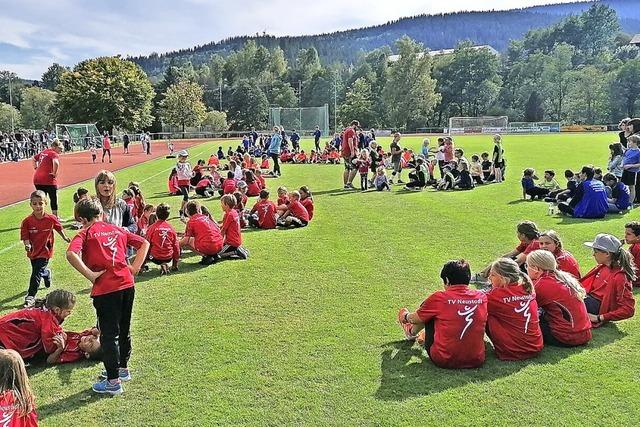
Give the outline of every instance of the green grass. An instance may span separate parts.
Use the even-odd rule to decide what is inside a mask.
[[[600,231],[621,235],[626,220],[638,219],[637,212],[592,222],[548,215],[546,203],[521,201],[520,175],[523,168],[555,169],[561,178],[565,168],[577,169],[586,162],[606,166],[608,144],[616,134],[566,134],[543,136],[506,136],[507,182],[466,192],[405,192],[396,187],[392,193],[341,191],[342,166],[283,165],[283,179],[267,181],[273,195],[278,184],[294,188],[307,183],[315,193],[316,216],[309,227],[296,230],[244,232],[245,245],[251,252],[250,259],[201,268],[193,256],[184,259],[180,273],[161,278],[156,270],[138,278],[133,325],[132,381],[121,398],[104,398],[93,395],[89,385],[102,366],[94,363],[32,368],[30,373],[43,426],[128,425],[528,425],[637,425],[640,415],[640,323],[637,317],[595,330],[593,342],[581,349],[546,348],[538,359],[524,362],[499,362],[490,349],[483,369],[451,371],[433,367],[423,351],[405,344],[395,318],[399,306],[415,307],[432,291],[440,288],[439,269],[447,259],[464,257],[477,269],[516,245],[515,224],[522,219],[534,220],[543,229],[556,229],[580,263],[583,274],[595,264],[583,243]],[[22,301],[31,269],[20,245],[4,250],[17,241],[20,221],[30,209],[23,203],[0,210],[0,273],[2,312],[11,310]],[[75,331],[95,324],[88,284],[64,259],[65,244],[58,238],[54,260],[55,285],[78,293],[78,304],[64,327]],[[160,159],[118,172],[119,189],[130,180],[139,180],[149,203],[169,202],[177,215],[180,198],[164,196],[170,160]],[[492,148],[491,136],[455,138],[469,156]],[[61,216],[70,218],[72,188],[61,191]],[[192,159],[204,158],[219,145],[214,142],[192,149]],[[405,137],[401,142],[417,149],[422,139]],[[218,199],[205,202],[220,219]]]

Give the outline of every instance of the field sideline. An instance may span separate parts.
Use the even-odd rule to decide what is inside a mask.
[[[583,274],[594,265],[590,250],[581,244],[601,231],[622,236],[624,222],[640,219],[638,211],[594,221],[547,215],[547,203],[523,201],[520,180],[522,169],[533,166],[541,177],[545,169],[554,169],[562,186],[564,168],[576,170],[588,162],[606,168],[609,143],[618,139],[616,133],[504,136],[507,181],[464,192],[405,192],[397,184],[391,192],[342,191],[342,165],[283,165],[283,178],[266,180],[273,199],[278,184],[294,189],[306,184],[314,193],[316,213],[309,227],[303,229],[243,232],[244,244],[252,254],[247,261],[230,261],[207,267],[198,266],[198,256],[184,257],[179,273],[161,277],[157,268],[137,278],[133,325],[132,381],[125,384],[125,395],[114,398],[97,397],[89,387],[102,366],[94,362],[29,369],[42,426],[82,426],[103,424],[141,426],[160,425],[457,425],[637,425],[640,415],[640,317],[595,329],[593,342],[581,349],[546,348],[538,359],[522,362],[499,362],[488,343],[485,367],[475,370],[453,371],[437,369],[420,349],[407,345],[396,322],[397,310],[404,305],[413,310],[429,293],[441,286],[438,273],[445,260],[465,257],[476,270],[516,246],[515,224],[522,219],[534,220],[541,229],[555,229],[579,262]],[[31,270],[19,240],[20,222],[31,210],[26,202],[0,209],[0,296],[1,314],[21,306]],[[96,322],[87,281],[72,269],[63,257],[67,245],[57,236],[53,262],[54,286],[76,291],[78,303],[63,327],[70,330],[85,329]],[[176,160],[158,159],[116,172],[119,193],[130,180],[139,181],[148,203],[170,202],[174,226],[183,231],[176,218],[180,197],[166,197],[166,172]],[[464,148],[466,156],[492,150],[491,136],[456,136],[456,147]],[[190,149],[192,164],[218,149],[219,142],[208,142]],[[59,192],[62,218],[71,218],[73,186]],[[403,137],[401,145],[419,149],[422,137]],[[204,202],[221,220],[219,198]],[[378,139],[388,151],[389,138]],[[302,147],[310,150],[313,141],[305,140]],[[92,191],[92,181],[83,184]]]

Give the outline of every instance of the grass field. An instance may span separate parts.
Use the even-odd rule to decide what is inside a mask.
[[[294,230],[244,232],[245,245],[251,252],[250,260],[225,262],[201,268],[195,255],[184,259],[179,273],[161,277],[156,269],[138,278],[133,327],[132,380],[120,398],[94,396],[89,387],[102,366],[93,362],[29,369],[43,426],[146,425],[488,425],[637,425],[640,418],[640,321],[638,317],[597,329],[590,345],[576,349],[546,348],[538,359],[524,362],[499,362],[490,348],[483,369],[452,371],[435,368],[421,350],[404,343],[395,317],[400,306],[416,307],[429,293],[441,286],[438,274],[445,260],[463,257],[477,269],[516,246],[515,225],[519,220],[532,219],[543,229],[556,229],[585,272],[594,265],[590,250],[581,244],[601,231],[621,236],[625,221],[639,218],[637,212],[590,221],[548,216],[546,203],[521,201],[520,179],[522,168],[555,169],[561,179],[565,168],[577,169],[587,162],[606,167],[608,143],[617,138],[615,134],[566,134],[543,136],[506,136],[507,182],[464,192],[405,192],[397,185],[392,192],[346,192],[341,189],[342,166],[285,165],[282,179],[267,181],[273,195],[278,184],[294,188],[307,183],[315,193],[316,216],[308,228]],[[0,299],[3,314],[21,304],[31,268],[18,242],[20,220],[30,212],[27,203],[0,210]],[[77,292],[79,302],[64,327],[75,331],[95,324],[88,283],[64,260],[65,244],[58,237],[54,259],[55,285]],[[138,180],[149,203],[169,202],[177,215],[180,198],[164,196],[170,160],[161,159],[118,172],[119,190],[130,180]],[[467,155],[492,150],[490,135],[455,138]],[[211,142],[190,150],[193,162],[216,150],[218,143]],[[72,188],[61,191],[61,216],[70,219]],[[220,205],[217,199],[205,202],[220,219]],[[405,137],[402,144],[418,148],[422,139]]]

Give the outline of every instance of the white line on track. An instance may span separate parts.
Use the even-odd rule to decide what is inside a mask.
[[[145,182],[162,174],[166,174],[166,172],[171,170],[174,167],[172,166],[159,172],[140,181],[141,182]],[[0,250],[0,255],[1,255],[16,247],[22,243],[21,240]],[[193,156],[199,156],[205,153],[209,149],[203,149]],[[0,210],[4,209],[4,208],[16,205],[16,204],[24,202],[24,201],[17,202],[13,204],[2,207]],[[124,168],[115,172],[117,173],[123,170],[129,168]],[[162,160],[161,158],[152,160],[153,161],[158,160]],[[66,219],[62,221],[69,221]]]

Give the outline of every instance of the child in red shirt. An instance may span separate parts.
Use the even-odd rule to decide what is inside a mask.
[[[47,357],[47,363],[56,364],[71,363],[87,359],[102,360],[102,351],[99,339],[100,331],[96,328],[91,328],[79,333],[67,331],[53,337],[54,344],[57,346],[56,350]]]
[[[106,371],[101,380],[93,385],[93,390],[98,393],[116,395],[124,392],[121,382],[130,379],[128,364],[131,351],[130,325],[134,299],[134,275],[139,272],[146,258],[150,244],[143,238],[123,228],[102,221],[103,213],[101,203],[96,199],[88,199],[78,203],[77,212],[83,224],[83,228],[72,240],[67,251],[67,259],[72,266],[92,283],[91,295],[100,327],[100,340],[103,352],[103,361]],[[127,245],[137,249],[133,262],[128,265],[127,252]]]
[[[300,202],[301,197],[299,191],[294,191],[289,194],[289,204],[286,211],[278,221],[278,225],[285,227],[292,226],[298,228],[307,226],[309,222],[309,214],[304,206]]]
[[[591,325],[584,301],[586,294],[576,277],[565,271],[560,271],[554,255],[546,250],[537,250],[528,254],[526,263],[528,274],[534,285],[537,303],[540,310],[539,321],[544,343],[555,346],[570,347],[582,345],[591,340]]]
[[[537,356],[543,348],[543,339],[539,324],[538,309],[535,292],[529,277],[521,271],[519,265],[514,260],[507,258],[500,258],[491,265],[489,277],[493,287],[487,292],[488,300],[487,334],[493,343],[498,360],[523,360]]]
[[[557,233],[553,230],[548,230],[548,231],[541,233],[538,241],[540,249],[549,251],[554,255],[557,264],[558,270],[564,271],[571,274],[579,280],[581,276],[578,263],[574,256],[570,252],[563,249],[562,241]]]
[[[51,269],[47,267],[49,260],[53,257],[54,237],[54,230],[67,242],[71,241],[65,234],[63,229],[57,217],[46,213],[45,208],[47,204],[46,194],[42,190],[37,190],[30,195],[30,206],[32,210],[32,214],[25,218],[21,224],[20,238],[23,243],[32,267],[28,291],[24,303],[24,307],[32,307],[35,302],[35,297],[41,281],[44,280],[45,287],[49,288],[51,285],[52,274]]]
[[[222,182],[222,186],[220,190],[219,191],[220,195],[231,194],[236,191],[237,184],[233,171],[229,171],[227,174],[227,178]]]
[[[487,320],[487,296],[482,292],[468,287],[471,274],[469,264],[463,260],[452,260],[443,265],[440,276],[444,284],[444,290],[437,291],[428,297],[415,312],[409,312],[405,307],[399,311],[398,318],[407,340],[418,340],[418,343],[424,346],[432,362],[437,366],[443,368],[476,368],[482,365],[485,359],[484,333]]]
[[[251,170],[245,170],[244,175],[244,180],[246,184],[247,188],[246,195],[250,197],[258,196],[261,190],[260,185],[254,174]]]
[[[262,155],[261,160],[260,169],[266,172],[267,174],[270,170],[270,168],[269,159],[267,155]]]
[[[146,237],[150,244],[148,260],[161,267],[161,275],[165,275],[169,273],[169,268],[168,264],[172,262],[172,270],[177,271],[180,255],[180,247],[176,231],[167,221],[170,215],[170,206],[163,203],[157,207],[156,211],[157,221],[148,227]]]
[[[64,333],[60,325],[71,313],[75,305],[75,297],[73,293],[58,288],[47,295],[42,306],[18,310],[0,317],[0,347],[17,351],[23,359],[30,359],[42,352],[49,354],[53,353],[57,347],[54,341],[54,337]]]
[[[301,197],[300,202],[305,208],[307,210],[309,218],[309,223],[312,219],[314,214],[314,207],[313,198],[310,190],[307,185],[300,187],[299,192]]]
[[[628,250],[631,254],[634,260],[637,269],[640,268],[640,222],[634,221],[625,224],[625,233],[624,238],[626,243],[630,245]],[[637,276],[633,283],[633,287],[640,287],[640,281]]]
[[[289,196],[287,188],[283,186],[279,186],[277,190],[278,197],[276,203],[278,216],[282,216],[288,209],[289,201]]]
[[[585,245],[592,248],[594,258],[598,264],[579,280],[587,293],[585,304],[593,327],[600,327],[604,322],[622,320],[633,317],[635,311],[635,302],[632,291],[632,283],[637,280],[636,271],[632,255],[622,247],[622,243],[614,236],[606,234],[598,234],[592,242],[586,242]]]
[[[258,168],[255,172],[255,176],[261,190],[264,189],[266,189],[266,182],[263,175],[262,171],[259,169]]]
[[[0,350],[0,391],[0,420],[3,427],[38,427],[38,421],[34,396],[31,390],[29,379],[26,371],[24,362],[18,354],[12,350]]]
[[[221,199],[221,206],[224,213],[223,219],[221,225],[221,232],[224,239],[224,246],[218,255],[222,258],[232,258],[247,259],[249,254],[248,250],[242,246],[242,239],[240,221],[238,214],[235,208],[236,204],[236,197],[232,195],[224,195]]]
[[[217,223],[207,216],[202,214],[200,203],[197,201],[189,201],[185,207],[185,211],[189,219],[188,220],[183,238],[179,242],[181,248],[188,248],[203,256],[200,262],[201,265],[209,265],[215,263],[218,259],[217,255],[223,247],[223,239]]]
[[[177,172],[176,168],[173,168],[168,179],[168,191],[170,195],[175,196],[182,195],[181,191],[178,184]]]
[[[263,189],[260,193],[260,199],[253,207],[250,212],[249,219],[248,218],[249,225],[255,228],[268,229],[272,229],[276,228],[277,222],[277,208],[274,202],[269,200],[269,190]]]
[[[149,219],[151,215],[155,212],[155,206],[151,204],[144,205],[144,207],[141,215],[137,222],[138,234],[143,237],[145,237],[150,223]]]

